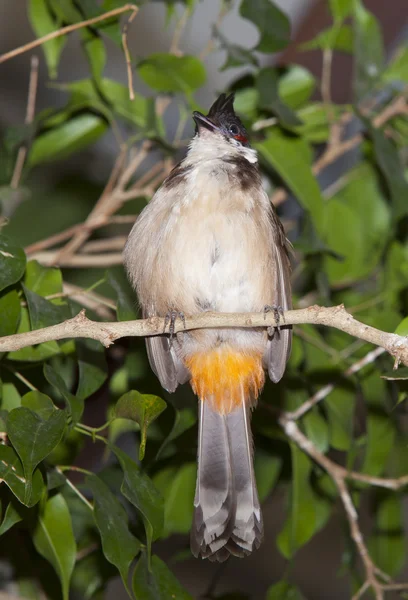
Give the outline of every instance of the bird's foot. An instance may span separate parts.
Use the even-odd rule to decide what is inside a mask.
[[[172,309],[167,312],[165,316],[164,326],[163,333],[166,333],[167,326],[168,328],[169,337],[170,341],[170,348],[173,344],[173,340],[175,336],[175,324],[177,319],[180,319],[183,324],[184,328],[186,327],[185,320],[185,316],[183,312]]]
[[[266,319],[266,315],[270,312],[273,312],[276,323],[276,326],[269,326],[267,330],[269,336],[272,337],[275,332],[275,328],[280,334],[280,324],[281,316],[284,322],[284,311],[283,307],[274,304],[272,305],[264,305],[264,319]]]

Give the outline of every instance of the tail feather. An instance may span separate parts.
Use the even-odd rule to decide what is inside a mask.
[[[240,557],[250,554],[253,549],[259,547],[263,536],[262,516],[257,493],[252,460],[252,439],[249,420],[249,410],[242,399],[242,404],[232,412],[221,414],[212,408],[211,403],[206,400],[200,402],[199,446],[198,455],[198,469],[194,517],[191,535],[191,548],[194,555],[214,561],[222,562],[232,555]]]

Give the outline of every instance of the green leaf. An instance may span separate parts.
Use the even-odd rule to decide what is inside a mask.
[[[311,461],[295,444],[291,443],[292,469],[291,511],[277,539],[277,543],[279,550],[284,557],[288,559],[292,557],[300,547],[302,547],[314,534],[317,525],[316,520],[315,499],[309,482],[312,466]]]
[[[63,292],[63,287],[62,274],[59,268],[53,267],[46,267],[42,265],[35,260],[31,260],[27,263],[24,281],[25,287],[31,291],[43,297]],[[64,299],[57,298],[52,300],[54,304],[60,304],[64,302]]]
[[[399,49],[394,58],[387,66],[382,76],[382,80],[385,82],[399,82],[408,83],[408,46],[405,45]]]
[[[146,131],[146,135],[151,134],[164,133],[162,122],[155,112],[154,102],[154,98],[146,98],[136,92],[134,100],[130,100],[128,87],[121,84],[111,79],[103,78],[100,85],[102,93],[111,106],[113,111],[138,127]],[[97,105],[99,102],[99,97],[97,97]]]
[[[352,10],[354,0],[329,0],[330,9],[334,21],[337,22],[342,21],[349,16]]]
[[[1,317],[0,322],[0,337],[14,334],[17,330],[20,319],[20,315],[21,309],[19,296],[16,290],[12,289],[11,291],[0,293],[0,313]]]
[[[405,317],[399,324],[395,330],[394,334],[395,333],[402,336],[408,336],[408,317]]]
[[[38,294],[26,288],[24,284],[22,284],[23,289],[27,302],[32,330],[40,329],[46,327],[60,323],[69,318],[72,315],[67,304],[56,304],[50,301]]]
[[[244,18],[250,20],[258,29],[260,36],[259,42],[255,49],[260,52],[269,53],[276,52],[285,48],[288,44],[290,40],[290,22],[287,16],[273,3],[268,0],[243,0],[240,7],[240,15]]]
[[[66,421],[66,412],[56,409],[52,415],[45,421],[36,413],[25,407],[20,407],[11,411],[8,416],[7,423],[7,430],[8,436],[14,448],[22,461],[25,476],[27,481],[25,502],[31,496],[31,485],[33,472],[37,465],[57,446],[61,439],[65,429]]]
[[[95,475],[91,475],[87,477],[86,482],[91,489],[94,499],[94,517],[101,536],[103,552],[108,561],[117,567],[120,573],[124,585],[129,594],[127,580],[130,566],[134,558],[140,552],[140,544],[136,537],[129,531],[127,513],[120,502],[103,482]]]
[[[350,449],[352,439],[356,394],[355,390],[348,390],[337,386],[329,395],[326,399],[324,404],[327,414],[329,425],[329,429],[330,445],[334,448],[345,451]]]
[[[256,81],[256,88],[258,92],[258,103],[260,108],[263,109],[269,110],[275,114],[283,126],[290,127],[295,127],[301,123],[294,112],[280,98],[278,90],[278,77],[276,69],[266,67],[259,71]]]
[[[152,556],[151,565],[151,571],[149,567],[148,557],[143,553],[136,566],[133,576],[133,592],[136,600],[168,600],[172,598],[179,600],[192,600],[192,596],[184,589],[163,561],[155,555]]]
[[[82,44],[90,64],[92,75],[96,81],[100,82],[106,62],[106,49],[103,40],[90,29],[86,28],[81,30]]]
[[[181,92],[186,94],[190,94],[204,84],[206,80],[206,74],[205,67],[199,59],[193,56],[183,56],[179,57],[172,54],[159,53],[148,56],[149,58],[141,62],[138,67],[139,74],[143,81],[153,89],[160,92]]]
[[[338,26],[336,25],[322,31],[315,37],[311,40],[301,45],[301,49],[305,51],[317,49],[323,50],[328,49],[352,54],[354,49],[354,32],[351,26],[347,25]]]
[[[51,341],[39,344],[35,346],[27,347],[8,353],[7,358],[11,360],[32,362],[41,361],[58,354],[62,351],[61,350],[57,342]],[[21,312],[21,317],[17,332],[18,333],[25,333],[31,330],[31,324],[28,310],[26,307],[22,307]]]
[[[45,489],[43,479],[39,468],[35,471],[32,479],[31,492],[27,498],[27,482],[24,476],[23,467],[17,454],[13,448],[9,446],[0,445],[0,477],[22,504],[29,507],[33,506],[38,503]]]
[[[381,29],[377,20],[373,14],[366,10],[361,0],[354,0],[353,20],[354,34],[354,57],[355,61],[354,84],[354,94],[356,102],[361,101],[373,88],[378,81],[384,66],[384,50]]]
[[[47,0],[30,0],[29,5],[29,17],[31,25],[37,37],[41,37],[55,31],[60,27],[60,23],[54,21],[48,5]],[[61,53],[66,42],[66,36],[60,36],[41,45],[46,59],[50,79],[56,78]]]
[[[312,154],[309,146],[304,140],[287,136],[277,129],[269,132],[265,141],[255,144],[256,148],[267,162],[273,166],[295,195],[300,204],[307,210],[318,232],[323,231],[324,203],[318,184],[311,171]]]
[[[108,282],[112,287],[116,293],[117,297],[117,314],[118,320],[123,321],[137,319],[138,317],[136,294],[131,288],[122,268],[120,270],[114,269],[109,269],[107,272],[107,278]]]
[[[14,384],[9,382],[4,382],[0,387],[0,407],[6,411],[10,411],[17,407],[21,406],[21,398],[20,394]]]
[[[116,447],[111,447],[112,451],[116,454],[124,474],[124,478],[121,488],[123,494],[140,512],[143,518],[146,534],[148,552],[150,556],[151,547],[151,543],[161,535],[163,529],[164,519],[164,503],[162,497],[148,476],[142,472],[134,461],[127,456],[123,451]]]
[[[329,444],[329,436],[328,425],[326,421],[319,411],[317,406],[307,412],[303,418],[303,421],[307,436],[318,449],[319,451],[324,453],[328,450]]]
[[[51,399],[46,395],[37,390],[33,391],[30,391],[21,398],[21,405],[26,408],[36,413],[42,420],[46,421],[53,415],[56,410],[56,408]]]
[[[84,400],[81,398],[70,393],[62,377],[52,369],[50,365],[44,363],[44,375],[47,381],[60,393],[64,400],[69,414],[72,420],[72,426],[76,424],[81,418],[84,408]]]
[[[272,455],[260,449],[257,449],[255,455],[254,464],[254,468],[257,485],[259,499],[261,503],[269,496],[278,480],[282,465],[282,460],[280,457]]]
[[[76,345],[78,357],[79,375],[79,380],[78,387],[76,391],[76,396],[83,400],[90,396],[100,388],[106,380],[108,375],[108,369],[106,361],[104,348],[101,343],[95,340],[86,339],[76,340]]]
[[[170,443],[176,439],[195,424],[197,420],[196,414],[189,408],[179,410],[175,410],[175,417],[173,425],[171,430],[169,434],[162,444],[158,451],[156,457],[156,461]]]
[[[141,394],[135,390],[131,390],[122,396],[118,401],[115,407],[115,417],[129,419],[135,421],[139,424],[141,432],[141,441],[139,451],[139,460],[143,460],[145,453],[147,434],[147,430],[149,426],[166,408],[166,402],[157,396],[148,394]]]
[[[281,581],[269,587],[266,596],[266,600],[305,600],[305,597],[301,593],[299,589],[295,586],[286,581]]]
[[[193,507],[196,483],[196,478],[197,468],[196,463],[187,463],[179,468],[168,468],[168,477],[162,475],[163,471],[159,473],[154,482],[164,498],[164,525],[162,537],[166,537],[173,533],[187,534],[190,530],[193,516]]]
[[[315,88],[316,84],[315,79],[311,73],[305,68],[299,65],[290,65],[288,69],[282,77],[280,77],[278,84],[278,93],[282,101],[287,104],[290,108],[295,109],[301,106],[307,102],[311,96]]]
[[[404,531],[404,515],[403,511],[402,498],[393,492],[384,494],[377,509],[374,532],[372,536],[368,541],[368,547],[370,555],[377,566],[392,577],[396,576],[406,564],[406,539]]]
[[[23,249],[15,245],[14,243],[1,233],[0,234],[0,291],[13,284],[19,281],[24,273],[26,262],[26,258]]]
[[[378,164],[385,178],[391,197],[393,209],[392,217],[395,221],[408,214],[408,205],[407,201],[408,193],[408,183],[404,176],[404,171],[401,159],[398,151],[394,143],[386,137],[383,131],[376,128],[369,124],[369,133],[374,145],[374,150]]]
[[[38,523],[33,536],[33,541],[36,549],[44,558],[50,562],[57,574],[61,582],[63,599],[69,600],[69,590],[71,577],[75,564],[77,548],[72,528],[71,516],[65,500],[61,494],[49,498],[45,505],[43,513],[39,516]]]
[[[326,254],[325,260],[327,272],[330,283],[342,284],[358,281],[371,273],[373,269],[377,267],[390,233],[390,212],[379,187],[374,169],[366,163],[362,163],[349,174],[349,183],[339,192],[327,202],[325,213],[324,239],[330,240],[330,247],[344,259],[340,261]],[[363,230],[365,235],[360,235]]]
[[[65,158],[71,154],[80,150],[93,143],[104,134],[107,128],[106,121],[99,116],[90,113],[75,116],[59,126],[51,129],[45,132],[35,139],[31,148],[28,159],[28,165],[32,167],[42,163]]]
[[[2,521],[0,527],[0,536],[7,532],[10,529],[17,523],[23,519],[23,508],[21,504],[16,504],[18,503],[13,500],[8,504]]]
[[[394,444],[396,432],[395,427],[390,417],[384,414],[377,414],[374,412],[370,412],[366,419],[367,437],[367,446],[363,464],[361,468],[362,472],[372,476],[378,476],[382,475],[388,461],[391,450]]]
[[[408,378],[408,367],[404,367],[381,374],[381,378],[389,380],[407,380]]]

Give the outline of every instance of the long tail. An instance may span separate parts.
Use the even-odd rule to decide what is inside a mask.
[[[198,467],[194,517],[191,533],[191,549],[195,556],[221,562],[225,560],[231,555],[242,557],[249,554],[260,545],[263,537],[263,525],[253,468],[252,451],[252,438],[250,426],[250,411],[243,398],[241,404],[235,407],[233,411],[223,414],[214,409],[214,404],[205,400],[200,400]]]

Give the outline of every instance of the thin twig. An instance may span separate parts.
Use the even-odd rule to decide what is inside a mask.
[[[129,95],[131,102],[135,99],[133,84],[133,75],[130,55],[128,46],[127,39],[128,30],[129,26],[136,16],[138,8],[132,12],[128,19],[123,28],[122,35],[122,44],[125,56],[127,72]]]
[[[51,40],[88,26],[93,25],[104,20],[120,15],[126,12],[132,11],[132,15],[129,19],[129,23],[133,19],[139,9],[135,4],[128,3],[121,7],[106,12],[101,15],[73,24],[61,28],[31,42],[8,52],[0,56],[0,64],[17,56],[33,49]],[[133,80],[129,79],[129,86],[130,94],[133,89],[132,82]],[[126,53],[127,43],[124,47],[126,62],[128,59],[128,55]]]
[[[107,253],[91,255],[87,254],[75,254],[67,257],[57,258],[57,253],[52,251],[45,251],[31,254],[30,258],[36,260],[45,266],[71,267],[74,268],[93,268],[91,267],[105,268],[117,265],[122,264],[123,260],[122,253]]]
[[[29,85],[27,99],[27,104],[25,120],[25,124],[28,125],[33,122],[35,114],[35,108],[38,83],[38,72],[39,62],[38,57],[34,55],[31,58],[31,63]],[[27,153],[27,146],[23,145],[19,149],[13,174],[10,185],[10,188],[17,189],[19,185]]]
[[[169,52],[177,56],[182,56],[182,52],[180,49],[180,44],[181,36],[190,16],[191,12],[191,7],[187,4],[185,8],[183,9],[182,14],[180,18],[177,22],[175,28],[172,40],[170,47]]]

